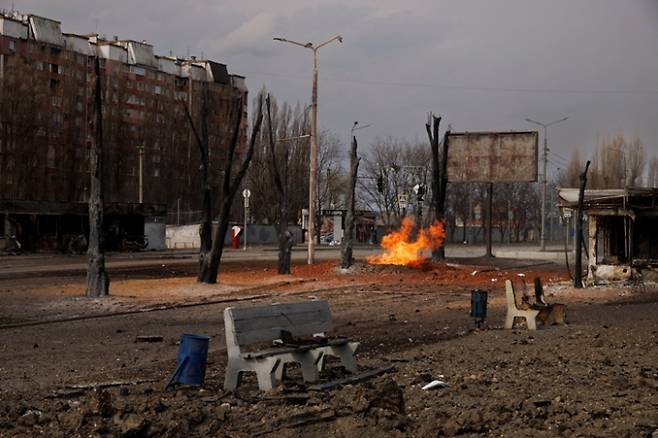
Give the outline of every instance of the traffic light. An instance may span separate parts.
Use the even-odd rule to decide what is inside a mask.
[[[380,174],[377,179],[377,188],[378,192],[383,193],[384,191],[384,185],[383,176]]]

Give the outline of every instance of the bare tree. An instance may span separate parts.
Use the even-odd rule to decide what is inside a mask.
[[[470,223],[471,215],[472,193],[473,191],[470,183],[452,183],[447,187],[446,210],[453,217],[452,225],[454,234],[454,227],[456,227],[457,219],[462,225],[462,235],[460,239],[463,243],[467,241],[467,234],[466,236],[467,227]]]
[[[558,184],[562,187],[566,187],[573,188],[578,187],[579,183],[579,179],[582,167],[583,167],[581,158],[580,157],[580,153],[578,148],[574,148],[569,162],[564,172],[560,176],[558,180]]]
[[[646,163],[644,147],[640,139],[636,137],[628,142],[621,133],[611,138],[600,141],[594,152],[592,160],[592,167],[590,173],[590,188],[602,189],[632,187],[641,184],[641,179]]]
[[[279,242],[278,263],[277,267],[279,275],[285,275],[290,274],[291,262],[291,252],[293,244],[292,235],[288,229],[288,220],[289,216],[288,207],[288,163],[289,159],[288,148],[284,144],[281,149],[280,159],[277,158],[276,145],[274,137],[274,130],[272,122],[272,108],[270,96],[268,93],[266,100],[269,141],[270,163],[270,171],[277,194],[277,198],[279,210],[278,215],[278,224],[277,229]]]
[[[345,227],[343,239],[341,243],[341,267],[345,269],[349,268],[353,263],[353,241],[355,210],[355,192],[360,158],[357,155],[357,139],[353,136],[350,157],[350,179],[347,196],[347,208],[345,220]]]
[[[203,261],[197,277],[199,282],[211,284],[216,283],[224,244],[224,238],[228,229],[231,207],[236,194],[246,173],[253,155],[255,144],[261,128],[263,116],[262,107],[262,95],[258,101],[257,117],[253,126],[249,144],[242,161],[234,177],[232,179],[232,170],[236,155],[236,151],[240,136],[242,119],[242,111],[238,112],[235,123],[232,140],[227,150],[224,166],[222,188],[222,200],[218,219],[219,225],[213,232],[211,251],[200,256]]]
[[[199,264],[201,274],[206,264],[206,257],[211,254],[213,238],[212,233],[213,214],[212,191],[212,187],[209,178],[210,165],[209,148],[208,121],[208,85],[204,82],[201,99],[201,133],[197,130],[191,113],[186,102],[181,100],[180,102],[184,110],[199,149],[201,167],[202,220],[199,227],[200,241]],[[235,113],[240,113],[242,106],[241,99],[237,103]]]
[[[649,162],[647,176],[647,181],[646,186],[652,188],[658,188],[658,156],[656,156],[651,158]]]
[[[432,156],[432,201],[434,212],[435,220],[445,222],[445,203],[447,186],[448,180],[447,176],[448,132],[440,146],[439,142],[439,125],[442,117],[437,117],[430,113],[428,116],[428,121],[425,126],[429,139]],[[432,259],[436,261],[441,260],[445,260],[445,246],[442,245],[432,250]]]
[[[275,148],[278,159],[281,160],[280,154],[284,152],[288,155],[287,164],[287,194],[289,215],[298,215],[303,208],[307,208],[308,198],[308,166],[309,154],[308,139],[304,136],[309,132],[310,127],[307,115],[298,104],[293,108],[286,102],[278,106],[276,99],[271,98],[271,111],[272,125],[275,141]],[[266,174],[271,173],[271,162],[268,130],[262,130],[257,139],[252,163],[248,175],[249,186],[252,192],[253,207],[251,211],[256,221],[264,223],[278,223],[279,208],[272,200],[278,196],[276,187],[272,183],[272,178],[262,178]],[[267,90],[263,88],[258,94],[267,95]],[[322,142],[320,142],[320,154],[322,151]]]
[[[389,137],[384,139],[378,138],[372,145],[369,153],[364,159],[364,171],[366,178],[360,179],[358,184],[364,204],[379,211],[383,221],[388,226],[393,226],[399,223],[402,216],[407,213],[406,208],[401,206],[400,195],[411,202],[412,187],[416,184],[425,183],[427,178],[427,164],[430,160],[430,152],[425,144],[410,144],[406,140]]]
[[[646,164],[646,160],[644,146],[639,137],[635,136],[631,141],[625,143],[624,156],[625,154],[626,178],[625,185],[628,187],[635,187],[641,185],[641,178]]]
[[[105,259],[103,229],[104,210],[103,193],[103,132],[102,95],[100,65],[99,57],[95,56],[95,107],[96,115],[95,138],[90,151],[90,165],[91,173],[89,207],[89,224],[90,228],[88,250],[87,289],[85,294],[89,297],[103,297],[109,295],[109,287],[110,281],[105,269]]]

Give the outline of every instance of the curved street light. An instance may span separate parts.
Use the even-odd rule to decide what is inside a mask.
[[[339,34],[317,45],[310,42],[302,43],[284,38],[278,37],[273,38],[273,40],[290,44],[312,50],[313,54],[312,101],[311,134],[310,161],[309,186],[309,207],[308,212],[309,216],[308,235],[308,255],[307,264],[313,264],[315,257],[315,213],[317,186],[317,168],[318,156],[317,133],[317,116],[318,82],[317,53],[319,49],[335,41],[342,43],[343,39]]]
[[[540,240],[540,250],[545,251],[546,247],[545,238],[546,206],[547,172],[548,147],[547,138],[547,129],[548,127],[567,120],[568,116],[549,123],[544,123],[528,118],[523,119],[526,121],[543,127],[544,131],[543,169],[542,194],[541,219]]]

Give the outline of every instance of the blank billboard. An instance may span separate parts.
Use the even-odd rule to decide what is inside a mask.
[[[448,143],[448,181],[453,182],[536,182],[538,177],[537,163],[538,157],[538,131],[525,131],[523,132],[483,132],[449,133],[446,139]]]

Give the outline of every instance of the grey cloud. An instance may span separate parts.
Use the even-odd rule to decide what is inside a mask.
[[[310,52],[272,42],[273,35],[300,40],[319,41],[339,33],[345,37],[344,45],[324,48],[320,54],[320,124],[346,138],[353,119],[373,122],[373,127],[360,132],[362,145],[377,136],[393,135],[424,139],[423,124],[427,110],[439,112],[459,129],[529,129],[523,117],[551,120],[569,115],[569,121],[550,129],[551,148],[567,157],[574,146],[590,148],[599,137],[623,131],[629,135],[639,134],[651,153],[658,153],[658,3],[654,0],[554,0],[547,2],[520,0],[453,0],[441,1],[424,0],[280,1],[197,0],[192,2],[167,0],[140,2],[87,0],[63,0],[59,1],[13,0],[19,9],[61,19],[66,31],[93,31],[94,19],[100,17],[100,30],[109,35],[118,34],[151,41],[160,53],[173,49],[176,54],[201,53],[226,63],[232,72],[246,75],[252,91],[264,84],[280,99],[306,102],[310,96]]]

